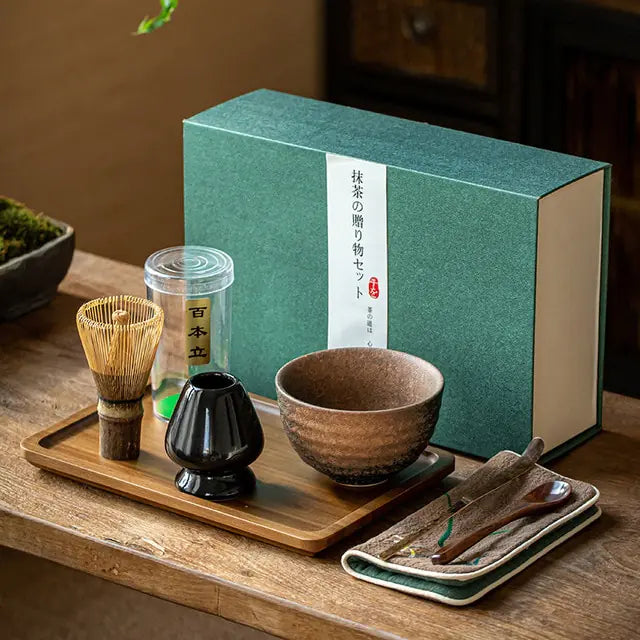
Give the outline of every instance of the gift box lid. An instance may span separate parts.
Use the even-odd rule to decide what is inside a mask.
[[[204,126],[290,145],[347,156],[498,190],[539,198],[587,174],[609,165],[604,163],[477,135],[264,89],[260,89],[228,101],[193,116],[185,121],[186,126]]]

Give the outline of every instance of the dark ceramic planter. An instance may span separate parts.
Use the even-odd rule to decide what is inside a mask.
[[[255,461],[262,451],[264,442],[262,428],[252,403],[240,381],[232,375],[219,372],[196,374],[184,386],[168,427],[165,440],[165,448],[169,457],[183,468],[176,476],[175,484],[181,491],[204,498],[218,501],[232,499],[252,490],[255,485],[255,476],[248,466]]]
[[[22,256],[14,258],[0,266],[0,321],[12,320],[46,304],[52,300],[56,293],[57,288],[69,269],[75,246],[75,235],[72,227],[62,222],[48,218],[54,224],[63,229],[64,234],[48,242],[41,247]]]

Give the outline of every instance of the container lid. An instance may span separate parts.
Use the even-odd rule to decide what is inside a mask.
[[[205,295],[226,289],[233,283],[234,278],[233,261],[229,255],[219,250],[202,246],[181,246],[168,248],[155,252],[146,260],[144,268],[144,278],[147,286],[162,293],[185,295]]]

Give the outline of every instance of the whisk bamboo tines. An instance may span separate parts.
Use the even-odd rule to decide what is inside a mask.
[[[162,309],[154,303],[134,296],[122,295],[92,300],[81,306],[76,317],[79,335],[97,387],[100,436],[100,455],[108,459],[127,460],[136,459],[139,454],[141,421],[143,413],[142,398],[149,376],[162,330],[164,317]]]

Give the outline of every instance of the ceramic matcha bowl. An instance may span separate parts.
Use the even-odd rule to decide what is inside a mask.
[[[341,484],[360,486],[378,484],[414,462],[427,446],[437,422],[444,383],[443,376],[435,366],[413,355],[385,349],[353,347],[320,351],[294,359],[281,368],[276,377],[276,390],[285,431],[294,449],[306,463]]]

